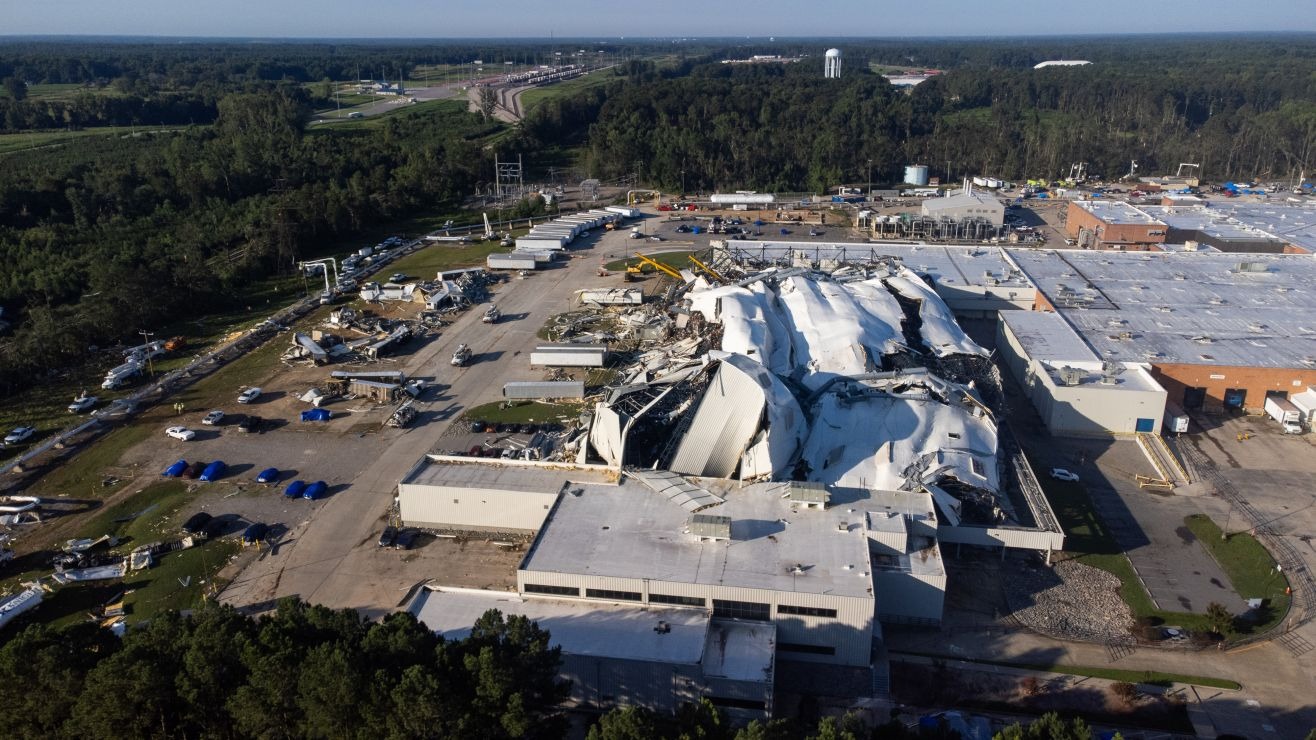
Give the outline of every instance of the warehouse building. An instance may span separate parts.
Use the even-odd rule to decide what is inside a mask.
[[[931,198],[922,202],[921,214],[927,217],[961,221],[973,219],[983,220],[998,228],[1004,225],[1005,208],[1001,201],[991,193],[976,191],[970,187],[958,193],[942,198]]]
[[[1067,234],[1085,248],[1136,251],[1147,251],[1166,241],[1168,225],[1124,201],[1071,201],[1068,207],[1066,226]]]
[[[604,603],[521,597],[513,593],[440,588],[422,590],[408,608],[420,621],[446,639],[459,640],[469,635],[473,625],[487,610],[496,609],[507,616],[525,616],[549,632],[552,646],[563,650],[559,677],[570,684],[568,702],[577,707],[603,711],[615,706],[637,706],[673,715],[682,705],[706,698],[735,720],[765,719],[771,715],[775,672],[776,631],[771,623],[713,619],[707,611],[656,606],[643,609]]]
[[[997,326],[997,351],[1013,377],[1020,385],[1050,432],[1062,436],[1107,436],[1116,434],[1159,433],[1168,395],[1145,364],[1102,361],[1064,319],[1055,312],[1001,312]]]
[[[1260,409],[1268,395],[1288,396],[1316,383],[1316,292],[1316,261],[1304,255],[1240,255],[1200,252],[1119,255],[1072,251],[1056,252],[1011,250],[1010,257],[1037,287],[1037,308],[1058,313],[1103,362],[1112,361],[1127,367],[1146,364],[1152,377],[1166,390],[1168,402],[1186,409]]]

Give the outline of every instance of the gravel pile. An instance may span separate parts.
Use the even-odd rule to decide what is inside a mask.
[[[1051,568],[1033,563],[1007,578],[1006,594],[1013,617],[1027,627],[1055,638],[1103,642],[1131,642],[1132,638],[1128,631],[1132,618],[1131,612],[1118,595],[1120,580],[1105,571],[1072,561],[1061,561]]]

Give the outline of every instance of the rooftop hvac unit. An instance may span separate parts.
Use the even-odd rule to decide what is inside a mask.
[[[1058,371],[1062,384],[1066,386],[1075,386],[1080,385],[1086,374],[1083,370],[1068,366],[1062,366]]]
[[[1103,372],[1101,382],[1102,384],[1113,385],[1118,383],[1118,377],[1124,370],[1123,365],[1118,362],[1108,360],[1103,362],[1102,368]]]
[[[697,514],[690,518],[688,532],[701,540],[731,540],[731,518],[726,516]]]
[[[813,482],[803,482],[795,481],[788,484],[788,492],[786,496],[790,501],[798,503],[807,508],[815,508],[822,509],[826,507],[829,496],[824,484]]]
[[[1263,273],[1268,271],[1268,267],[1266,263],[1262,262],[1251,261],[1249,262],[1242,262],[1237,265],[1235,272],[1244,273]]]

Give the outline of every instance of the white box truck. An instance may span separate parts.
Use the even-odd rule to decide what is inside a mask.
[[[1264,408],[1265,412],[1282,426],[1284,433],[1301,433],[1301,413],[1295,405],[1287,399],[1274,396],[1270,396],[1265,399]]]

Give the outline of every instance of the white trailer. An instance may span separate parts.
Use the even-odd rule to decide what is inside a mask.
[[[489,269],[512,270],[532,270],[537,268],[537,263],[533,255],[528,255],[524,253],[513,253],[509,254],[490,254],[486,260],[486,265]]]
[[[1289,398],[1290,402],[1298,409],[1301,415],[1300,423],[1310,426],[1314,422],[1316,422],[1316,388],[1309,387],[1304,391],[1294,395]]]
[[[555,261],[557,251],[553,250],[536,250],[532,251],[528,250],[524,251],[518,250],[510,253],[511,256],[532,258],[538,263],[549,263]]]
[[[754,204],[759,205],[775,203],[775,197],[773,194],[749,192],[743,193],[713,194],[710,199],[712,203],[722,205],[745,204]]]
[[[625,218],[638,218],[642,215],[640,209],[623,206],[607,206],[605,210],[615,213]]]
[[[1177,406],[1171,403],[1167,403],[1164,415],[1163,426],[1163,432],[1182,433],[1187,433],[1189,425],[1189,417]]]
[[[505,384],[503,390],[503,397],[510,399],[532,400],[537,399],[580,399],[585,397],[584,381],[512,381]]]
[[[1265,399],[1264,410],[1268,415],[1280,424],[1301,424],[1302,415],[1298,408],[1288,399],[1274,396],[1270,396]]]
[[[567,240],[561,237],[546,236],[533,236],[521,237],[516,239],[515,248],[518,251],[559,251],[565,248]]]
[[[547,344],[538,346],[531,352],[530,361],[531,366],[558,367],[603,367],[606,361],[607,349],[606,345],[566,344]]]

